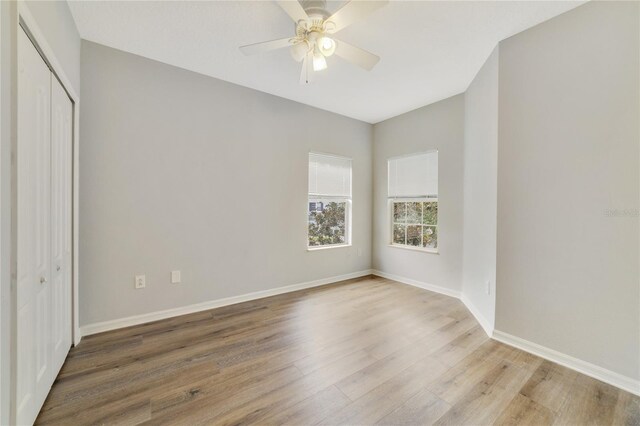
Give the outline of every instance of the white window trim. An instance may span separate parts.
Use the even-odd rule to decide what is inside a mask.
[[[352,244],[348,244],[344,243],[342,244],[327,245],[319,246],[309,246],[307,247],[307,251],[319,251],[323,250],[339,248],[348,247],[352,247]]]
[[[438,213],[439,211],[439,200],[437,197],[423,196],[418,196],[416,197],[388,197],[389,233],[389,241],[388,246],[390,247],[427,253],[436,254],[440,253],[439,247],[440,247],[439,241],[440,235],[438,231],[438,247],[434,248],[416,246],[412,246],[404,244],[397,244],[393,242],[393,232],[395,224],[393,214],[393,202],[424,202],[433,201],[438,202]],[[416,224],[414,225],[427,226],[434,226],[439,231],[440,226],[439,223],[436,225],[430,225]]]
[[[350,197],[322,196],[316,196],[313,194],[309,194],[307,201],[306,212],[307,216],[306,231],[307,251],[313,251],[333,248],[348,247],[352,245],[351,239],[352,235],[351,231],[352,209],[352,201]],[[338,244],[332,244],[316,246],[310,246],[309,243],[308,208],[308,203],[313,201],[342,201],[346,203],[345,212],[345,242]]]
[[[426,253],[435,254],[439,255],[440,253],[438,249],[427,248],[423,248],[414,246],[410,246],[397,244],[390,243],[389,242],[388,247],[399,249],[407,250]]]
[[[308,154],[315,154],[351,160],[350,180],[351,184],[351,192],[350,196],[332,196],[316,193],[308,193],[305,209],[305,213],[307,218],[305,225],[305,232],[307,251],[315,251],[338,248],[348,247],[352,247],[352,208],[353,186],[353,159],[349,157],[333,154],[314,151],[310,151]],[[342,201],[346,201],[345,222],[345,243],[316,246],[310,246],[309,243],[308,223],[309,207],[309,203],[313,200],[317,200],[321,201],[325,200]]]

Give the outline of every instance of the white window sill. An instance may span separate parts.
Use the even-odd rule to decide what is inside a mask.
[[[439,250],[437,249],[425,248],[409,246],[402,245],[388,244],[389,247],[407,250],[422,252],[434,254],[439,254]]]
[[[340,245],[335,245],[317,246],[307,247],[307,251],[315,251],[332,249],[339,248],[351,247],[353,245],[351,244],[338,244]]]

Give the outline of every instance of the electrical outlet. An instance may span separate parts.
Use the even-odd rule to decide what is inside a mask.
[[[144,275],[135,275],[135,288],[137,289],[141,289],[146,287],[146,276]]]
[[[489,295],[491,294],[491,283],[490,281],[486,281],[486,294]]]
[[[359,248],[357,250],[357,256],[360,257],[362,256],[362,250],[363,249]]]
[[[181,272],[178,270],[173,270],[175,271],[171,271],[171,283],[173,284],[177,284],[181,282]]]

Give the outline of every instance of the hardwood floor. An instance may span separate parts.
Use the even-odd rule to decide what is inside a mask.
[[[39,416],[38,424],[223,424],[298,425],[379,424],[394,425],[531,424],[601,424],[640,425],[640,398],[555,364],[489,339],[461,302],[456,299],[376,277],[368,277],[85,337],[77,347],[73,348]]]

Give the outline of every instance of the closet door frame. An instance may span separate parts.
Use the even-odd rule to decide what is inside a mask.
[[[17,0],[9,12],[12,14],[11,43],[13,50],[11,57],[11,80],[13,85],[17,85],[17,59],[16,55],[18,36],[18,32],[24,30],[35,46],[38,51],[53,73],[53,77],[58,79],[72,102],[72,204],[71,213],[72,251],[71,258],[72,268],[71,279],[72,295],[71,299],[72,333],[72,341],[75,346],[80,342],[81,336],[78,317],[78,255],[78,229],[79,206],[78,202],[79,166],[79,124],[80,100],[69,79],[40,28],[23,0]],[[0,411],[9,408],[10,423],[14,424],[16,417],[16,368],[18,355],[16,349],[17,325],[17,294],[16,290],[17,246],[16,206],[17,200],[16,164],[11,162],[11,193],[10,197],[11,213],[11,229],[10,256],[11,278],[11,294],[8,307],[4,304],[0,308],[9,310],[11,329],[9,339],[9,360],[0,359],[4,371],[10,370],[9,401],[9,407],[5,406],[6,396],[2,394],[2,405]],[[17,100],[14,96],[11,100],[11,108],[12,114],[10,124],[13,129],[17,128]],[[11,148],[12,155],[17,153],[17,139],[12,129]],[[6,418],[4,411],[1,418]]]
[[[79,97],[73,88],[68,78],[39,27],[30,12],[24,1],[18,0],[18,25],[24,29],[36,46],[56,77],[62,85],[73,104],[73,115],[72,174],[72,227],[73,249],[72,259],[73,267],[72,281],[73,297],[73,344],[79,343],[81,336],[78,321],[78,304],[77,300],[78,292],[77,288],[78,280],[78,215],[79,207],[78,203],[79,161],[79,123],[80,101]]]

